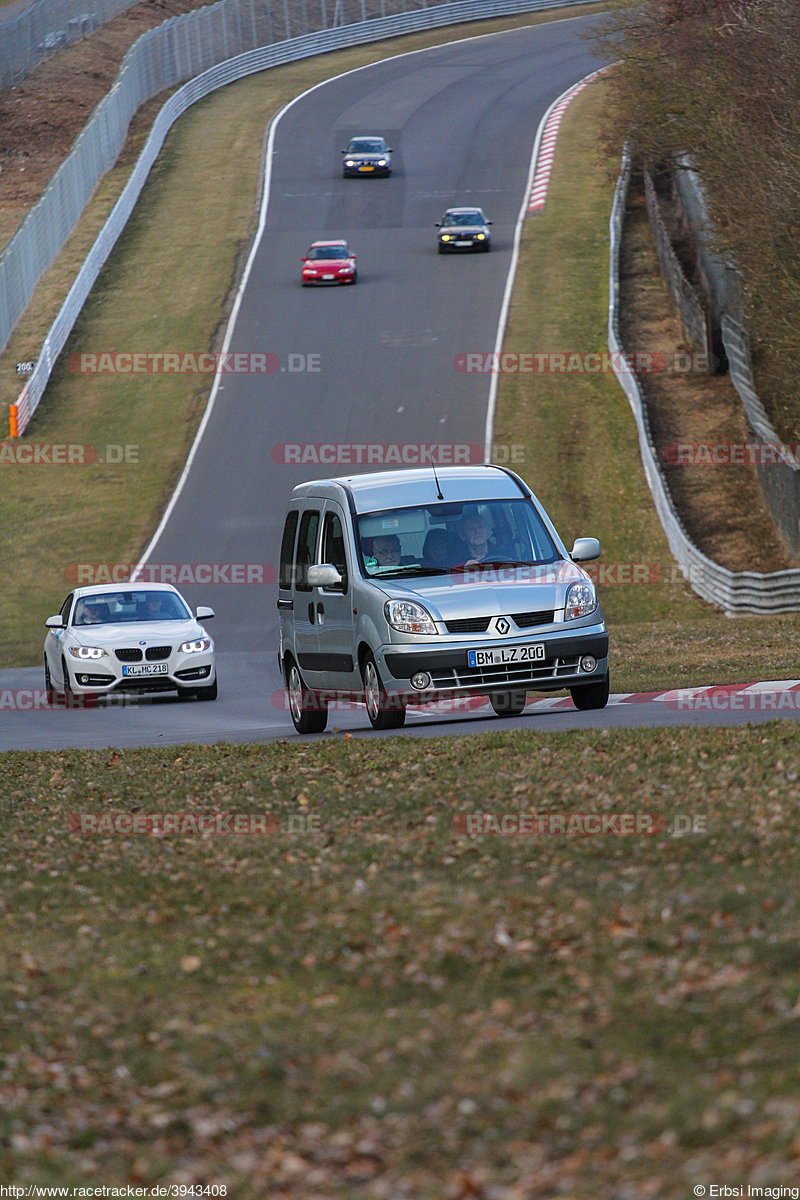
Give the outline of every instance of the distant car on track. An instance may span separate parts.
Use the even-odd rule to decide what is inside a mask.
[[[78,587],[65,599],[60,612],[48,618],[44,652],[45,690],[51,703],[60,695],[68,705],[73,697],[121,692],[144,693],[167,690],[204,700],[216,700],[217,684],[214,643],[200,622],[215,616],[211,608],[200,606],[194,615],[183,597],[171,584],[127,583]]]
[[[346,241],[330,239],[313,242],[302,260],[302,284],[349,283],[354,285],[357,281],[357,264],[356,257],[350,250]]]
[[[343,176],[348,177],[362,175],[375,175],[390,176],[392,167],[391,158],[391,148],[387,147],[385,138],[375,135],[358,136],[351,139],[346,149],[341,152],[344,156],[343,167]]]
[[[436,226],[439,230],[438,239],[438,250],[439,254],[469,250],[488,252],[491,244],[489,226],[493,223],[487,220],[482,210],[474,207],[455,207],[447,210]]]

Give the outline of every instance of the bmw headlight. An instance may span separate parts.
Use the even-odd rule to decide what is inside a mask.
[[[416,602],[405,600],[391,600],[386,602],[384,609],[387,621],[392,628],[400,632],[418,634],[435,635],[437,630],[433,620],[425,608]]]
[[[441,240],[445,242],[449,241],[450,239],[450,235],[446,234],[442,234],[441,236]]]
[[[580,582],[570,586],[567,592],[564,617],[565,622],[583,617],[594,611],[597,606],[597,599],[593,585],[588,582]]]
[[[356,165],[354,160],[350,159],[348,161],[347,159],[345,165],[348,167],[352,167]]]
[[[386,160],[384,159],[379,159],[378,161],[378,165],[381,166],[386,166]]]
[[[192,640],[182,643],[180,647],[180,651],[186,653],[203,652],[212,648],[212,644],[211,639],[206,637]]]
[[[485,234],[481,233],[477,233],[477,240],[485,240]]]
[[[69,649],[70,654],[74,657],[81,660],[94,659],[98,659],[106,656],[106,652],[103,648],[87,646],[71,646]]]

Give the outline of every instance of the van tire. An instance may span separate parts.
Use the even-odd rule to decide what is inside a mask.
[[[570,688],[571,697],[576,708],[582,711],[596,710],[605,708],[609,699],[610,687],[609,674],[607,673],[605,678],[596,683]]]
[[[520,716],[524,710],[528,694],[524,691],[493,692],[490,696],[490,701],[496,716],[507,718]]]
[[[291,718],[298,734],[312,734],[324,732],[327,724],[328,712],[327,704],[307,689],[299,669],[293,660],[289,658],[286,669],[286,686]]]
[[[373,728],[379,730],[400,729],[405,724],[406,710],[399,697],[395,697],[395,702],[388,708],[389,700],[383,686],[374,657],[371,652],[366,652],[362,662],[362,676],[364,684],[364,694],[368,717]]]

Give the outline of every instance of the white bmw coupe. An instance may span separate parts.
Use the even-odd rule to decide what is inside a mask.
[[[212,608],[200,606],[194,614],[176,588],[168,584],[151,583],[145,584],[114,584],[78,587],[67,596],[59,613],[48,618],[44,652],[45,687],[51,703],[62,696],[68,705],[72,697],[123,692],[147,693],[168,690],[205,700],[215,700],[217,693],[214,643],[200,622],[215,616]]]

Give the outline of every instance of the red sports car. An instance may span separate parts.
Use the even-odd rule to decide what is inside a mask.
[[[302,286],[314,283],[348,283],[355,284],[357,280],[357,271],[356,258],[349,249],[345,240],[328,240],[313,242],[302,261]]]

